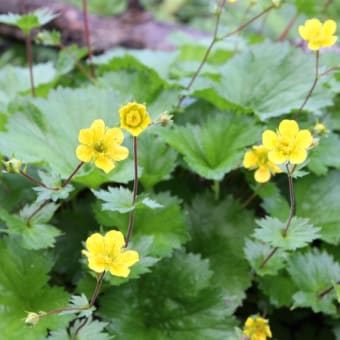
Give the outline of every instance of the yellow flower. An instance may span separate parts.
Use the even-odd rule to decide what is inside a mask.
[[[268,159],[275,164],[281,164],[287,161],[293,164],[300,164],[304,162],[307,157],[307,149],[312,145],[313,139],[311,134],[307,129],[299,130],[299,126],[295,120],[283,120],[279,125],[277,133],[271,130],[266,130],[262,135],[262,141],[264,146],[269,150],[268,155]]]
[[[228,0],[229,3],[233,3],[237,1],[238,0]]]
[[[248,317],[245,323],[243,333],[248,336],[250,340],[265,340],[272,337],[272,334],[270,328],[268,324],[268,320],[258,316],[254,316],[252,317]]]
[[[304,25],[299,26],[298,30],[301,37],[308,42],[309,49],[316,51],[323,47],[328,47],[334,45],[337,40],[337,36],[333,35],[336,31],[336,22],[332,20],[326,20],[323,25],[318,19],[313,18],[306,21]]]
[[[90,128],[80,130],[78,138],[81,145],[77,146],[76,153],[78,159],[83,162],[94,162],[96,166],[101,169],[106,173],[110,172],[115,166],[114,161],[120,161],[126,159],[128,156],[128,149],[120,145],[123,141],[124,137],[123,132],[118,128],[107,128],[103,120],[97,119],[92,123]]]
[[[129,266],[130,267],[140,260],[138,252],[131,250],[124,250],[125,242],[123,234],[119,231],[115,230],[111,230],[103,236],[98,233],[92,234],[86,241],[86,248],[88,249],[81,252],[88,257],[88,265],[90,269],[98,273],[101,273],[109,270],[112,275],[122,277],[127,277],[130,272]]]
[[[135,102],[133,102],[126,105],[119,110],[120,116],[121,127],[129,132],[136,137],[146,129],[152,122],[146,110],[146,106]]]
[[[268,159],[268,150],[262,145],[254,146],[249,150],[245,153],[243,161],[243,166],[248,169],[257,169],[254,175],[256,181],[260,183],[264,183],[270,180],[272,174],[274,174],[282,172],[280,168]]]

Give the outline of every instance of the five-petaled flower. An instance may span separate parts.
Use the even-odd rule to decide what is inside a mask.
[[[283,171],[279,167],[268,159],[268,150],[262,145],[257,145],[259,146],[254,146],[249,150],[245,153],[243,161],[243,166],[248,169],[257,169],[254,174],[254,177],[257,182],[262,183],[268,182],[270,180],[271,176],[277,173],[281,173]]]
[[[101,273],[109,270],[112,275],[122,277],[127,277],[130,272],[129,266],[130,267],[140,260],[138,252],[131,250],[127,250],[124,248],[125,242],[123,234],[119,231],[115,230],[111,230],[103,236],[101,234],[97,233],[92,234],[86,241],[86,248],[88,249],[81,252],[88,257],[88,265],[90,269],[98,273]]]
[[[126,159],[128,156],[128,149],[120,145],[123,141],[124,137],[123,133],[120,128],[107,128],[103,120],[97,118],[92,124],[90,128],[80,130],[78,138],[80,143],[76,150],[76,154],[79,160],[83,162],[94,162],[96,166],[101,169],[106,173],[109,173],[115,166],[114,161],[120,161]]]
[[[334,35],[336,31],[336,22],[332,20],[326,20],[323,25],[318,19],[313,18],[313,19],[306,20],[305,24],[298,27],[300,36],[306,41],[308,42],[308,48],[315,51],[319,50],[320,48],[333,46],[337,40],[337,36]]]
[[[135,102],[131,102],[124,106],[119,110],[121,127],[126,130],[130,133],[135,137],[139,136],[139,134],[143,132],[152,122],[146,110],[146,106]]]
[[[312,145],[313,141],[311,133],[307,129],[300,130],[296,120],[283,120],[279,125],[277,133],[271,130],[266,130],[262,135],[262,144],[269,150],[268,155],[268,159],[275,164],[282,164],[285,162],[289,162],[292,164],[300,164],[304,162],[307,157],[307,149]]]
[[[247,317],[243,331],[244,334],[247,335],[250,340],[265,340],[272,337],[272,334],[270,328],[268,324],[268,320],[258,316]]]

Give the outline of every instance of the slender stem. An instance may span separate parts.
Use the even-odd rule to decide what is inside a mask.
[[[29,68],[29,73],[31,89],[32,96],[34,97],[36,96],[34,80],[33,71],[33,61],[31,43],[30,34],[28,33],[29,34],[25,34],[25,42],[26,52]]]
[[[319,78],[327,74],[336,70],[339,70],[340,69],[340,65],[335,65],[337,66],[334,66],[330,68],[319,74]]]
[[[50,199],[46,199],[48,200],[43,201],[38,208],[33,211],[26,220],[26,224],[29,225],[32,218],[48,204],[52,201]]]
[[[223,8],[224,8],[226,0],[223,0],[220,5],[216,13],[216,20],[212,39],[197,69],[189,82],[186,87],[186,90],[189,90],[199,75],[209,56],[213,47],[218,40],[217,38],[219,26],[220,24],[220,20]],[[186,95],[181,95],[183,96],[180,96],[177,104],[176,107],[178,109],[183,101],[186,97]]]
[[[64,188],[68,183],[69,185],[69,183],[74,176],[80,169],[84,164],[84,162],[80,162],[70,175],[63,183],[60,188]]]
[[[320,298],[322,298],[329,293],[334,289],[334,285],[331,286],[324,290],[319,293],[318,296]],[[336,285],[340,284],[340,280],[336,282]]]
[[[96,286],[92,295],[89,305],[81,307],[69,307],[54,309],[42,314],[41,317],[42,318],[55,314],[56,314],[67,311],[80,311],[87,310],[93,306],[98,296],[101,287],[103,282],[104,277],[106,272],[104,270],[99,276],[97,280]]]
[[[285,227],[283,231],[283,235],[286,236],[291,223],[293,217],[295,213],[295,204],[294,191],[292,174],[295,170],[296,166],[295,164],[291,170],[290,171],[289,166],[287,162],[286,167],[287,171],[289,188],[290,206],[290,210],[288,218]],[[271,251],[265,258],[262,262],[259,267],[260,268],[262,269],[271,258],[277,251],[279,249],[278,247],[274,247]]]
[[[83,0],[83,12],[84,26],[86,43],[88,50],[88,54],[90,66],[91,74],[92,78],[96,77],[95,76],[94,71],[93,56],[90,39],[90,34],[88,16],[88,4],[87,0]]]
[[[93,78],[91,74],[87,72],[86,68],[80,63],[77,59],[69,50],[65,45],[61,44],[60,43],[60,48],[65,51],[68,55],[74,61],[76,66],[91,82],[95,83],[95,78]]]
[[[72,340],[75,340],[81,329],[86,326],[86,325],[88,321],[88,317],[85,317],[81,324],[78,327],[74,333],[72,337]]]
[[[298,14],[295,14],[289,22],[277,40],[279,42],[281,42],[285,40],[288,34],[292,28],[296,21],[298,17]]]
[[[251,24],[259,18],[276,7],[274,6],[276,5],[272,5],[267,8],[252,18],[238,27],[238,28],[233,31],[228,33],[228,34],[222,36],[220,39],[225,39],[233,35],[238,33]]]
[[[214,197],[216,201],[218,201],[220,197],[220,182],[217,180],[216,179],[213,183],[212,188],[214,193]]]
[[[258,196],[258,194],[265,186],[265,184],[260,184],[257,188],[247,199],[240,207],[240,209],[243,209],[247,207],[253,200],[254,199]]]
[[[134,205],[136,200],[138,188],[138,164],[137,137],[133,137],[133,141],[134,159],[134,182],[133,189],[132,206]],[[127,247],[129,243],[133,230],[135,217],[135,213],[134,208],[131,212],[130,210],[128,229],[125,242],[125,247]]]
[[[34,178],[20,169],[19,172],[20,174],[35,184],[40,186],[46,189],[56,191],[60,189],[61,188],[55,187],[50,187],[45,185],[45,184],[38,180]]]
[[[318,49],[315,53],[315,75],[313,83],[306,97],[305,97],[304,101],[298,111],[295,113],[294,118],[296,119],[299,114],[300,114],[307,103],[308,101],[311,97],[319,79],[319,72],[318,74],[319,68],[319,51]]]

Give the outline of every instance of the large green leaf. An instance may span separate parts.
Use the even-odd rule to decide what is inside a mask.
[[[27,311],[36,312],[49,310],[66,306],[68,302],[68,296],[61,287],[52,287],[48,285],[49,276],[48,273],[51,269],[53,262],[51,254],[44,252],[29,251],[18,247],[17,243],[12,241],[8,238],[0,239],[0,255],[1,259],[0,276],[0,326],[2,339],[11,339],[44,340],[48,330],[52,330],[66,326],[69,317],[56,315],[44,318],[33,328],[27,328],[24,323],[25,316]]]
[[[304,247],[320,236],[319,234],[320,228],[317,228],[310,224],[308,219],[293,217],[286,233],[284,232],[286,228],[286,222],[283,222],[276,218],[271,217],[267,217],[257,221],[259,228],[255,229],[254,233],[254,237],[263,242],[267,243],[273,247],[277,247],[286,250],[295,250],[298,248]]]
[[[68,177],[79,162],[76,157],[75,151],[78,144],[78,133],[81,128],[88,128],[95,119],[102,118],[109,127],[117,125],[119,121],[118,110],[121,103],[121,98],[111,91],[90,86],[86,88],[74,90],[60,88],[50,93],[48,99],[32,99],[32,105],[21,105],[21,110],[13,114],[9,119],[6,132],[0,133],[0,147],[3,154],[10,157],[14,154],[19,159],[25,162],[45,162],[53,171],[58,173],[64,178]],[[116,169],[106,176],[103,172],[100,177],[86,179],[92,172],[96,173],[93,165],[86,165],[79,173],[80,181],[90,186],[93,182],[97,185],[106,181],[126,181],[132,178],[132,172],[127,171],[123,177],[119,170],[116,178]],[[29,111],[25,112],[28,106]]]
[[[302,104],[312,85],[314,76],[314,57],[297,50],[285,43],[266,43],[256,45],[249,50],[233,58],[221,67],[221,79],[217,81],[201,78],[193,85],[193,95],[204,98],[223,109],[239,108],[243,110],[253,111],[262,121],[269,117],[274,117],[289,113],[294,109],[298,109]],[[332,103],[333,93],[322,86],[325,80],[321,78],[313,95],[305,106],[305,110],[318,111]]]
[[[241,250],[244,246],[244,238],[251,233],[253,222],[251,212],[242,211],[239,206],[231,197],[218,203],[213,201],[211,196],[200,196],[195,198],[189,211],[191,224],[191,230],[192,240],[189,244],[189,249],[194,252],[201,253],[203,257],[209,259],[214,273],[214,282],[222,287],[226,301],[226,309],[231,312],[240,304],[245,295],[244,291],[249,287],[251,280],[249,266]]]
[[[134,231],[131,239],[138,244],[141,237],[149,236],[153,236],[153,244],[149,251],[149,255],[157,257],[170,255],[173,250],[179,247],[188,240],[188,232],[184,215],[180,206],[180,201],[176,198],[171,196],[167,193],[160,193],[154,196],[157,202],[163,205],[163,208],[153,209],[138,209],[135,213],[135,220]],[[102,209],[100,204],[96,204],[94,209],[96,218],[101,225],[110,227],[115,226],[126,234],[129,218],[128,214],[121,214],[117,212],[106,211]]]
[[[232,339],[232,327],[233,321],[231,317],[227,318],[225,304],[219,291],[213,287],[212,273],[207,260],[201,259],[199,255],[187,254],[179,250],[171,259],[165,259],[158,264],[153,272],[136,281],[131,282],[121,287],[109,289],[100,300],[101,308],[99,312],[110,324],[109,329],[117,339],[131,340],[140,339],[156,340],[161,339],[188,339],[192,338],[196,340],[215,339]]]
[[[336,297],[335,291],[331,291],[327,294],[323,296],[318,295],[322,292],[332,286],[332,282],[337,282],[340,278],[340,264],[334,261],[333,257],[326,252],[315,248],[306,253],[293,255],[290,259],[288,265],[288,271],[298,290],[293,296],[294,306],[299,307],[311,307],[315,313],[319,312],[323,312],[327,314],[336,314],[336,309],[333,301]]]
[[[340,217],[339,213],[340,207],[339,195],[340,185],[340,172],[335,170],[330,172],[327,176],[319,177],[313,176],[311,175],[298,179],[295,184],[296,206],[296,214],[299,216],[308,218],[315,225],[321,228],[320,234],[322,239],[327,242],[334,244],[339,244],[340,240]]]
[[[225,174],[238,167],[242,159],[245,147],[257,141],[260,137],[260,129],[250,117],[242,116],[225,112],[214,116],[209,116],[201,126],[197,125],[187,125],[184,127],[177,126],[172,129],[160,131],[163,138],[181,154],[183,155],[191,170],[197,173],[204,178],[215,180],[221,180]]]

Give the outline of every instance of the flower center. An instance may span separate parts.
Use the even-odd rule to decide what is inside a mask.
[[[131,127],[137,127],[141,124],[142,120],[142,119],[141,115],[139,111],[134,110],[130,112],[129,112],[126,117],[126,124]]]
[[[294,142],[293,140],[286,137],[280,136],[279,139],[277,148],[284,154],[286,155],[291,154],[294,148]]]
[[[104,144],[102,144],[104,143],[100,141],[100,142],[95,143],[94,148],[95,151],[99,153],[101,153],[105,152],[106,148]]]

